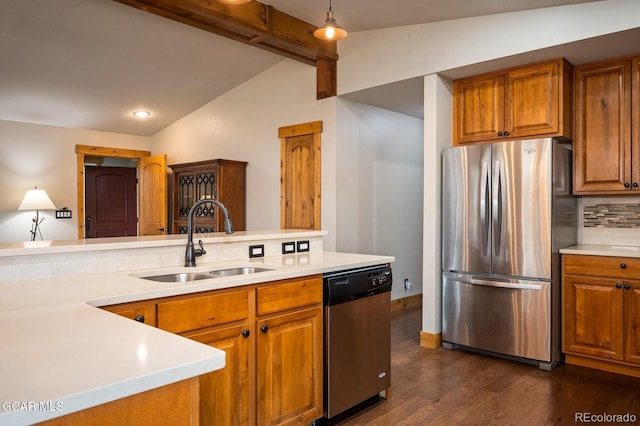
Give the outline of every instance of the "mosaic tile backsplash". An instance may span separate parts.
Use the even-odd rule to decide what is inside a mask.
[[[583,208],[583,228],[640,228],[640,204],[592,204],[584,203]]]

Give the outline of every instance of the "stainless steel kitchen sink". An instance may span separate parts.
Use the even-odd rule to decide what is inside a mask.
[[[183,283],[212,278],[211,275],[204,273],[170,273],[162,275],[139,277],[145,279],[159,282],[178,283]]]
[[[269,271],[274,269],[262,267],[256,267],[250,266],[252,267],[240,267],[230,268],[215,270],[210,271],[209,274],[213,275],[216,277],[221,277],[250,274]]]
[[[157,282],[172,283],[187,283],[195,281],[241,275],[245,275],[273,270],[276,268],[268,267],[246,266],[242,266],[238,267],[225,268],[195,272],[183,272],[165,273],[157,275],[146,276],[134,275],[140,278]]]

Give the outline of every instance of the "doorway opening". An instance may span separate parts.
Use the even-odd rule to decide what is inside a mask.
[[[76,145],[77,161],[78,239],[98,237],[134,235],[158,235],[167,233],[167,188],[166,155],[151,156],[149,151]],[[121,208],[114,209],[111,203],[119,203]],[[99,224],[98,229],[94,227]]]

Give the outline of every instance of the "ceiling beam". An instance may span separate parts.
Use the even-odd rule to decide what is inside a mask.
[[[317,99],[335,96],[337,91],[337,62],[338,58],[336,41],[325,41],[317,39],[312,35],[316,26],[284,13],[268,5],[255,1],[242,5],[226,5],[214,0],[113,0],[175,21],[176,21],[222,36],[251,45],[315,66],[317,71]]]

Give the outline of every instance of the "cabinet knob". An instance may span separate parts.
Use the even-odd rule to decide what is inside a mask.
[[[244,338],[249,337],[250,333],[250,330],[246,329],[243,329],[241,333]]]
[[[261,332],[266,333],[268,330],[268,326],[266,325],[262,325],[260,328]]]
[[[638,188],[639,185],[638,182],[635,182],[631,185],[635,188]]]
[[[614,286],[618,289],[621,289],[622,288],[622,284],[618,283]]]
[[[629,290],[631,287],[631,285],[629,284],[624,284],[624,288],[627,290]]]
[[[626,269],[627,267],[628,266],[624,263],[621,263],[620,266],[621,269]]]
[[[145,316],[143,315],[138,315],[134,317],[134,320],[139,322],[144,323],[145,321]]]
[[[631,185],[627,182],[628,183],[624,183],[624,187],[626,188],[630,188]]]
[[[509,131],[505,131],[504,134],[504,136],[508,136],[510,134]]]
[[[501,136],[504,134],[502,132],[497,132],[499,133],[496,135]]]

